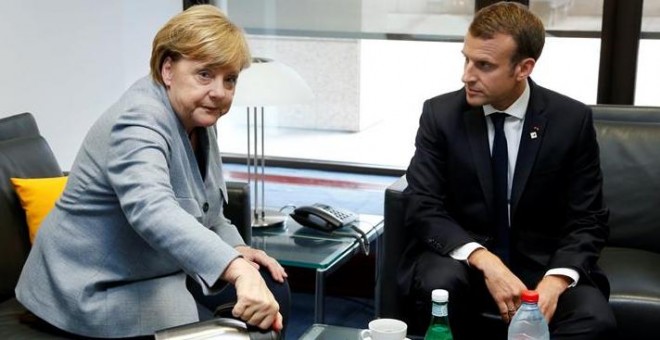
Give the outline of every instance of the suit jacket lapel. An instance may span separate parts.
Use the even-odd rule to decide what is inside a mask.
[[[523,127],[512,186],[510,206],[511,204],[511,216],[514,217],[519,200],[535,162],[539,148],[543,140],[544,136],[545,127],[547,119],[544,113],[545,105],[539,89],[530,79],[531,92],[529,103]]]
[[[484,117],[483,110],[480,108],[472,108],[463,113],[469,143],[478,176],[489,211],[493,211],[493,185],[491,165],[490,158],[491,160],[486,123]]]

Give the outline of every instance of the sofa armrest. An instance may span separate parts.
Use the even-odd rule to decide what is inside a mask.
[[[250,194],[249,185],[245,182],[237,182],[230,181],[226,182],[227,192],[229,202],[224,205],[224,214],[237,228],[243,239],[247,245],[251,245],[251,236],[252,232],[251,225],[251,217]]]
[[[18,138],[39,136],[40,132],[35,119],[31,113],[22,113],[0,119],[0,141]]]
[[[397,286],[397,266],[399,258],[404,251],[410,239],[410,235],[406,232],[405,225],[405,214],[407,202],[403,194],[403,190],[407,187],[407,182],[404,175],[391,185],[385,190],[384,205],[384,210],[383,261],[378,292],[379,296],[379,310],[376,312],[379,317],[392,317],[401,319],[403,311],[402,301]]]

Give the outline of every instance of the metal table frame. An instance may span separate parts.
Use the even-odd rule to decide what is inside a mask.
[[[264,250],[271,256],[277,259],[282,265],[315,269],[315,310],[314,322],[322,324],[324,320],[325,290],[325,280],[327,276],[337,270],[354,256],[362,251],[359,241],[347,236],[348,230],[338,231],[332,234],[326,234],[306,228],[302,229],[296,222],[289,218],[285,223],[286,227],[282,230],[257,229],[253,230],[253,247]],[[330,262],[324,264],[320,263],[302,263],[296,260],[287,259],[291,254],[282,252],[277,249],[272,250],[268,249],[269,238],[277,237],[281,240],[288,237],[292,239],[296,237],[293,232],[302,231],[306,233],[302,237],[313,240],[336,241],[339,249],[327,257],[332,257]],[[379,275],[382,262],[379,255],[382,251],[383,242],[379,242],[379,238],[383,233],[384,229],[382,216],[372,215],[360,215],[360,223],[364,223],[370,228],[366,233],[370,245],[371,251],[375,251],[376,263],[376,288],[379,284]],[[299,251],[305,248],[285,245],[290,250]],[[377,293],[375,310],[379,310],[379,301]]]

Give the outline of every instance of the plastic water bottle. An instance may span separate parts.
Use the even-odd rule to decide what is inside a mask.
[[[453,340],[453,338],[449,324],[448,315],[448,292],[443,289],[436,289],[432,291],[432,316],[430,324],[425,334],[424,340]]]
[[[549,332],[548,325],[543,315],[538,307],[538,293],[534,291],[526,290],[522,292],[522,304],[512,319],[508,331],[508,340],[549,340]]]

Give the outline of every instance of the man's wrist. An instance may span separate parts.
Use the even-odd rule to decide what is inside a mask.
[[[470,266],[478,269],[481,270],[482,266],[481,266],[485,258],[485,257],[489,255],[489,251],[485,248],[481,247],[483,248],[478,248],[476,249],[468,256],[467,261]]]
[[[579,274],[576,270],[569,268],[553,268],[546,272],[545,276],[559,276],[564,278],[568,280],[569,288],[576,286],[580,278]]]
[[[545,275],[541,281],[537,286],[537,290],[543,287],[547,288],[551,288],[552,290],[556,291],[558,295],[562,294],[565,291],[571,286],[572,280],[570,277],[562,275]]]
[[[470,242],[458,247],[449,253],[450,257],[460,261],[464,261],[469,263],[468,258],[476,249],[483,248],[483,246],[476,242]]]

